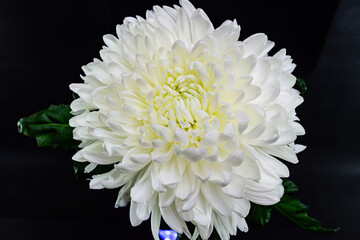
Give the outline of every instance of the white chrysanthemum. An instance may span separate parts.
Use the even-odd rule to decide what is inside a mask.
[[[180,5],[173,8],[156,6],[146,13],[146,19],[128,17],[116,28],[117,36],[105,35],[104,40],[107,46],[100,51],[102,61],[96,59],[83,68],[85,75],[83,84],[71,84],[70,88],[81,97],[72,102],[71,107],[75,116],[69,122],[74,128],[74,138],[82,141],[80,150],[72,157],[77,162],[91,162],[86,169],[89,173],[98,164],[114,164],[114,169],[107,173],[94,176],[90,183],[91,188],[121,188],[115,206],[125,206],[130,201],[130,220],[134,227],[151,216],[152,231],[156,240],[161,218],[175,231],[207,239],[215,228],[222,239],[229,239],[229,234],[235,235],[238,227],[242,232],[248,230],[245,220],[250,208],[250,201],[262,205],[277,204],[283,193],[281,177],[289,177],[288,168],[278,158],[294,163],[298,161],[295,154],[302,146],[292,144],[298,135],[304,134],[304,128],[296,122],[295,108],[304,100],[294,88],[295,78],[291,73],[295,66],[283,49],[273,56],[267,56],[274,44],[263,34],[257,34],[239,42],[240,28],[236,21],[226,21],[219,27],[215,29],[206,14],[186,0],[180,0]],[[186,222],[190,222],[195,225],[195,233],[189,233]]]

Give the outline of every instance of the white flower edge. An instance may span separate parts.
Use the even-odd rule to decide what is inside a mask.
[[[106,46],[100,52],[102,60],[96,60],[84,67],[83,84],[71,84],[69,88],[80,96],[71,105],[75,117],[70,120],[70,125],[75,127],[74,138],[82,141],[80,151],[73,156],[74,161],[91,162],[85,171],[90,172],[99,164],[114,164],[114,169],[107,173],[94,176],[90,183],[90,189],[121,188],[115,206],[125,206],[130,201],[130,221],[134,227],[150,217],[154,238],[158,239],[158,233],[161,217],[174,230],[194,239],[199,235],[204,239],[208,239],[214,226],[222,239],[229,239],[229,235],[235,235],[237,228],[246,232],[248,228],[245,220],[250,208],[250,201],[262,205],[272,205],[278,202],[283,194],[282,177],[289,177],[289,170],[278,158],[293,163],[299,162],[295,154],[305,148],[294,144],[296,137],[305,133],[296,116],[295,109],[303,100],[298,91],[292,88],[296,79],[291,73],[295,67],[290,58],[283,49],[271,57],[268,53],[274,45],[265,34],[255,34],[243,41],[238,41],[241,29],[235,21],[226,21],[216,30],[203,10],[194,8],[190,2],[183,0],[175,8],[154,6],[153,11],[146,12],[146,19],[126,17],[123,24],[117,26],[117,38],[111,35],[104,35]],[[185,222],[193,222],[196,231],[191,235]]]

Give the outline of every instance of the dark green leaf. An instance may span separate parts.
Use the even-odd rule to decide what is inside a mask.
[[[28,117],[23,118],[18,121],[18,131],[26,136],[35,137],[39,147],[48,146],[59,147],[72,148],[77,149],[79,142],[73,139],[73,128],[69,126],[69,119],[73,116],[70,112],[70,107],[66,105],[52,105],[47,109],[38,112]]]
[[[328,229],[321,226],[322,224],[317,220],[307,215],[308,207],[302,203],[297,199],[289,194],[297,191],[297,186],[288,180],[289,181],[284,182],[286,186],[285,189],[285,195],[282,197],[280,202],[274,205],[275,210],[276,210],[282,215],[292,221],[303,229],[312,231],[317,232],[335,232],[339,230],[339,228],[335,229]]]
[[[296,86],[300,88],[301,93],[303,94],[307,91],[307,87],[305,81],[301,78],[297,77],[296,80]]]
[[[253,203],[252,202],[250,211],[247,217],[246,218],[247,223],[248,223],[250,228],[261,228],[270,221],[271,211],[272,210],[271,206],[264,206]]]
[[[85,179],[90,178],[94,175],[105,173],[111,171],[114,167],[114,165],[113,164],[105,165],[97,165],[96,168],[89,173],[86,173],[84,172],[85,168],[89,163],[90,162],[76,162],[75,160],[74,165],[74,171],[76,178],[81,179]]]
[[[299,189],[293,182],[288,179],[284,178],[282,179],[283,181],[282,186],[283,184],[285,194],[291,195],[296,193]]]

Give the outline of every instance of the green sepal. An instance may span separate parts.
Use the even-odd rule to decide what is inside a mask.
[[[85,167],[90,163],[88,162],[78,162],[74,161],[74,172],[77,179],[88,179],[95,175],[100,174],[102,174],[110,171],[114,168],[114,164],[104,165],[97,165],[95,168],[95,169],[88,173],[85,173]]]
[[[247,217],[246,216],[246,220],[248,224],[250,229],[253,228],[254,228],[258,229],[263,227],[263,226],[269,222],[271,215],[272,206],[264,206],[253,203],[251,203],[251,206],[250,211]]]
[[[73,128],[69,125],[69,121],[73,116],[70,112],[70,106],[61,104],[62,105],[52,105],[47,109],[38,112],[28,117],[23,118],[19,120],[17,124],[18,128],[18,131],[26,136],[35,137],[37,141],[38,147],[48,146],[69,148],[78,149],[79,142],[73,139]]]
[[[307,215],[308,208],[305,204],[301,203],[298,199],[291,195],[293,195],[298,191],[298,187],[291,181],[287,179],[283,179],[283,184],[285,192],[283,197],[281,198],[280,202],[274,205],[274,209],[286,218],[290,220],[303,229],[308,230],[315,232],[325,232],[329,233],[338,231],[340,228],[333,229],[323,228],[321,222]]]
[[[302,78],[297,77],[296,80],[296,85],[299,89],[300,87],[301,94],[304,94],[307,90],[307,86],[305,82]]]

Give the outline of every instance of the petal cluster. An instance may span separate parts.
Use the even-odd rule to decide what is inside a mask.
[[[74,127],[74,138],[81,141],[81,150],[74,155],[73,160],[81,162],[90,162],[85,171],[91,172],[97,165],[113,164],[114,168],[109,172],[94,176],[89,184],[92,189],[120,188],[116,206],[125,206],[130,202],[130,221],[134,227],[150,217],[154,238],[158,239],[157,233],[162,219],[174,230],[195,238],[199,235],[207,240],[215,228],[222,239],[229,239],[229,235],[235,235],[237,230],[247,231],[246,217],[249,211],[251,202],[263,205],[272,205],[279,201],[283,193],[281,177],[289,177],[288,168],[279,159],[294,163],[298,161],[295,153],[303,149],[302,145],[293,145],[297,136],[304,134],[304,130],[297,120],[295,109],[304,100],[293,87],[296,79],[291,73],[295,66],[284,49],[272,56],[267,55],[274,45],[265,34],[255,34],[243,41],[239,41],[240,27],[236,22],[227,20],[216,29],[202,9],[196,9],[188,0],[180,0],[180,6],[168,7],[154,6],[152,11],[146,12],[146,17],[128,17],[116,29],[117,36],[104,35],[105,46],[100,52],[101,60],[97,59],[83,67],[83,83],[71,84],[69,88],[80,96],[70,104],[74,115],[69,124]],[[195,224],[195,231],[190,233],[187,223]]]

